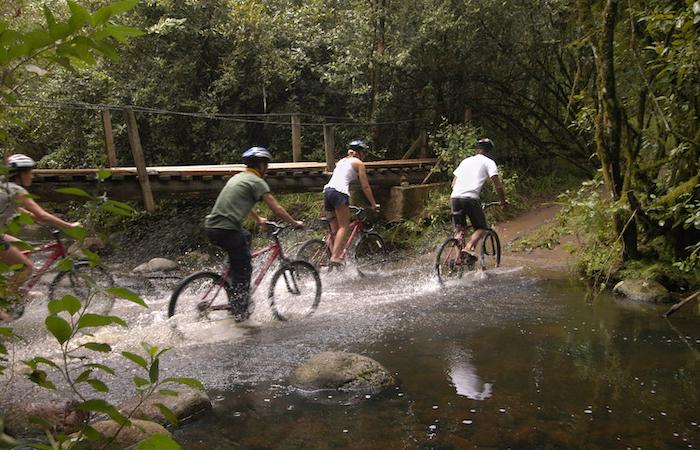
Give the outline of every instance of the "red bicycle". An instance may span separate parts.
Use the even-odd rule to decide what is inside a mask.
[[[43,263],[20,288],[20,292],[29,292],[56,263],[60,270],[49,284],[48,299],[62,299],[64,295],[73,295],[81,301],[85,312],[106,315],[111,311],[115,298],[107,293],[106,289],[114,287],[114,281],[111,275],[102,267],[85,260],[74,261],[68,257],[67,250],[62,241],[59,230],[52,230],[53,241],[45,244],[22,252],[33,255],[39,253],[51,252]],[[23,312],[23,306],[16,306],[15,316],[19,317]]]
[[[321,282],[317,270],[306,261],[290,260],[284,255],[278,234],[288,227],[279,223],[269,221],[265,224],[272,229],[270,235],[273,241],[269,246],[251,253],[253,260],[267,254],[267,256],[253,281],[250,294],[252,296],[273,264],[279,260],[280,266],[272,276],[268,293],[269,304],[275,317],[282,321],[306,317],[315,311],[320,301],[321,293]],[[229,281],[229,266],[226,262],[223,272],[201,271],[191,274],[178,283],[171,295],[168,312],[169,317],[179,314],[190,315],[197,319],[222,319],[214,315],[218,312],[225,316],[236,310],[243,309],[248,305],[234,305],[233,295]],[[245,311],[235,311],[238,321],[247,319],[247,307]]]
[[[341,259],[345,259],[352,248],[352,256],[357,270],[360,275],[371,275],[380,271],[387,258],[386,246],[380,235],[373,230],[373,225],[367,220],[364,207],[349,206],[355,217],[350,224],[350,234],[343,248]],[[325,267],[330,267],[330,259],[334,242],[330,226],[330,219],[324,217],[320,219],[327,225],[328,231],[323,239],[311,239],[303,243],[297,253],[297,258],[311,263],[318,269]]]

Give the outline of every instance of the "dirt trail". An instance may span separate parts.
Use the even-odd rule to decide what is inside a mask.
[[[544,204],[541,206],[533,209],[528,212],[509,221],[496,224],[494,227],[500,236],[503,248],[502,265],[507,267],[522,266],[529,270],[550,276],[564,276],[569,274],[571,258],[570,253],[563,249],[561,244],[552,249],[540,248],[527,251],[512,251],[510,244],[554,219],[561,207],[558,205]]]

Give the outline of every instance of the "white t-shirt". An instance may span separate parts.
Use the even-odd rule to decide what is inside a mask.
[[[354,157],[345,157],[339,161],[334,170],[331,178],[324,188],[332,188],[339,192],[350,195],[349,188],[350,183],[358,177],[357,173],[351,164],[358,159]]]
[[[496,164],[493,160],[481,154],[464,159],[454,171],[455,183],[451,194],[451,198],[472,198],[479,199],[481,190],[485,182],[490,178],[499,174]]]

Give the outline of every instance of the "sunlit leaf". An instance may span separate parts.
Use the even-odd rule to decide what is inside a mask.
[[[154,407],[155,405],[160,411],[169,423],[173,425],[173,426],[177,426],[178,424],[178,420],[176,416],[168,407],[161,403],[154,403]]]
[[[55,189],[56,192],[67,195],[71,195],[88,198],[90,199],[94,199],[94,196],[79,188],[71,187],[67,187],[63,188],[59,188]]]
[[[161,379],[161,383],[173,383],[183,385],[202,390],[204,387],[200,381],[196,379],[192,378],[182,377],[170,377],[162,380]]]
[[[143,299],[139,295],[128,289],[119,287],[105,289],[106,292],[118,298],[124,299],[144,307],[148,307],[147,306]]]
[[[111,351],[112,350],[111,346],[105,343],[92,342],[88,342],[88,343],[83,344],[80,346],[90,350],[98,352],[107,353]]]
[[[86,381],[96,392],[107,393],[109,390],[105,383],[100,380],[96,379],[90,379]]]
[[[130,360],[141,367],[146,370],[148,370],[148,365],[145,359],[139,355],[129,352],[125,351],[121,353],[124,357]]]
[[[65,311],[72,315],[73,315],[80,311],[82,305],[80,301],[75,297],[71,295],[66,295],[59,299],[54,299],[48,302],[48,309],[51,314],[57,314],[60,312]]]
[[[168,436],[163,434],[155,434],[143,441],[138,444],[138,450],[182,450],[181,446],[178,443]]]
[[[124,425],[128,423],[128,419],[124,416],[113,406],[106,401],[101,399],[90,399],[78,405],[78,409],[88,411],[107,414],[109,417],[121,425]]]

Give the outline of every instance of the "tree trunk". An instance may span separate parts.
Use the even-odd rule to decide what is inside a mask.
[[[621,151],[622,121],[622,114],[616,92],[615,68],[614,63],[615,28],[617,23],[618,5],[618,0],[607,0],[603,12],[603,26],[598,44],[598,51],[594,48],[594,52],[598,75],[598,102],[599,108],[596,120],[595,134],[597,154],[601,162],[605,183],[614,201],[623,201],[624,179],[622,169]],[[638,258],[637,237],[637,226],[635,218],[630,216],[626,210],[621,210],[613,217],[616,233],[622,238],[623,246],[623,259]],[[627,163],[632,164],[633,160]]]
[[[374,16],[374,32],[373,47],[370,62],[371,89],[370,94],[370,121],[377,121],[379,117],[379,98],[381,94],[381,65],[385,50],[386,16],[386,4],[387,0],[372,0],[372,8]],[[377,125],[371,125],[371,139],[375,146],[379,144],[381,137],[380,127]]]

